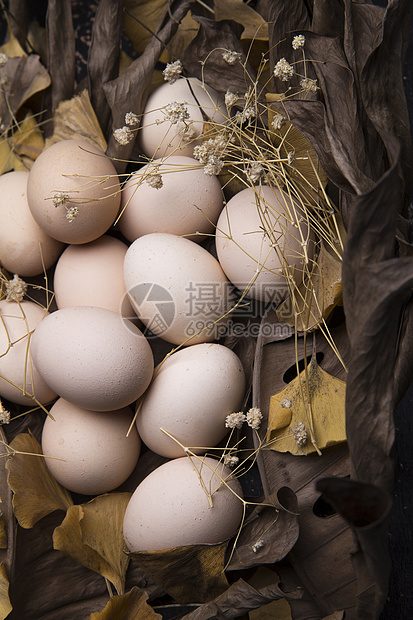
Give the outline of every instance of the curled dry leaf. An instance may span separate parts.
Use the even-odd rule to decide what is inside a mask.
[[[128,592],[122,595],[118,595],[112,596],[103,610],[99,612],[92,613],[88,620],[153,620],[162,619],[162,616],[154,611],[152,607],[147,602],[148,596],[145,591],[135,586]]]
[[[47,8],[46,21],[47,47],[48,68],[52,81],[52,86],[50,96],[50,104],[52,114],[61,101],[72,98],[75,82],[75,40],[72,16],[72,9],[70,0],[48,0]]]
[[[178,547],[160,551],[137,552],[129,554],[147,574],[178,602],[182,604],[190,602],[203,602],[208,601],[226,590],[228,583],[224,573],[225,555],[228,542],[218,544],[208,545],[193,545]]]
[[[270,448],[279,452],[289,452],[296,455],[305,455],[345,441],[346,437],[345,424],[345,401],[346,385],[344,381],[330,375],[321,369],[313,355],[309,365],[283,390],[271,397],[270,404],[267,436],[266,440]],[[286,400],[291,402],[291,407],[287,408],[280,403]],[[301,429],[304,434],[299,435],[300,424],[306,428]]]
[[[0,563],[0,620],[3,620],[9,615],[13,608],[12,607],[9,596],[9,581],[5,565],[2,563]]]
[[[16,436],[7,448],[7,452],[11,455],[6,465],[8,471],[8,484],[14,494],[13,499],[14,513],[20,525],[25,528],[30,528],[43,517],[56,510],[67,510],[73,503],[70,493],[59,484],[50,474],[45,464],[40,445],[36,439],[29,433],[23,433]]]
[[[230,20],[234,19],[244,27],[241,37],[241,39],[268,41],[268,27],[267,23],[260,14],[242,0],[215,0],[214,5],[215,21]]]
[[[54,548],[63,552],[71,557],[75,561],[100,574],[112,583],[120,595],[124,593],[126,573],[129,561],[126,551],[126,546],[123,539],[123,523],[124,513],[130,498],[130,493],[109,493],[98,496],[86,504],[73,506],[68,509],[66,516],[61,525],[55,529],[53,536]]]
[[[105,153],[107,146],[106,141],[93,108],[90,101],[88,91],[84,89],[81,93],[68,100],[61,102],[55,111],[54,116],[54,130],[52,135],[46,141],[46,148],[52,144],[61,140],[74,139],[85,140],[98,147]]]

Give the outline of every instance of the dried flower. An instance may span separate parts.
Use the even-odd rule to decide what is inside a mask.
[[[317,80],[315,80],[308,78],[304,78],[300,81],[300,85],[302,89],[309,92],[312,92],[316,93],[319,88],[317,85]]]
[[[287,164],[291,166],[293,163],[295,159],[295,152],[293,151],[289,151],[287,154]]]
[[[242,54],[234,51],[227,50],[222,53],[222,55],[223,59],[230,65],[234,65],[237,60],[241,60],[242,56]]]
[[[67,207],[66,215],[66,219],[70,222],[71,222],[78,216],[79,212],[79,208],[76,206],[72,206],[68,208]]]
[[[177,133],[181,135],[183,141],[188,142],[193,140],[199,136],[196,130],[193,125],[193,121],[189,121],[188,123],[178,122],[177,127]]]
[[[121,145],[124,146],[131,142],[134,138],[134,135],[130,128],[126,125],[121,128],[114,130],[113,135],[114,139]]]
[[[245,120],[249,120],[256,117],[256,111],[255,107],[251,106],[247,106],[249,107],[245,107],[243,111],[243,116]]]
[[[0,400],[0,424],[9,424],[11,417],[11,415],[9,411],[5,409],[4,409],[3,405]]]
[[[4,53],[0,53],[0,68],[4,66],[7,62],[8,58],[6,54]]]
[[[165,117],[171,124],[175,124],[179,122],[184,122],[190,118],[188,111],[185,105],[181,103],[176,102],[172,102],[165,107]]]
[[[306,428],[304,424],[300,421],[291,429],[292,431],[293,437],[297,444],[297,445],[301,447],[305,445],[307,441],[308,435],[307,429]]]
[[[207,140],[203,144],[195,146],[193,150],[193,157],[198,160],[201,164],[205,164],[209,162],[211,156],[215,156],[219,159],[221,159],[224,153],[227,144],[227,140],[224,134],[218,134],[215,138]]]
[[[258,549],[262,548],[263,547],[265,543],[263,539],[261,539],[257,541],[252,547],[253,552],[256,553]]]
[[[181,76],[183,67],[181,61],[177,60],[176,62],[168,63],[163,71],[164,80],[172,84],[176,82]]]
[[[211,176],[214,175],[218,175],[221,171],[224,165],[223,161],[218,157],[215,155],[211,155],[208,159],[208,161],[204,167],[204,173]]]
[[[275,113],[271,122],[271,127],[276,131],[281,129],[282,127],[286,122],[286,121],[285,117],[278,113]]]
[[[290,408],[292,407],[292,400],[289,398],[283,398],[280,403],[280,407],[289,409]]]
[[[54,194],[52,202],[55,207],[58,207],[65,204],[69,201],[69,196],[66,192],[59,191]]]
[[[294,74],[294,70],[292,66],[287,62],[285,58],[281,58],[277,63],[274,69],[274,76],[282,81],[287,81],[292,78]]]
[[[298,49],[304,47],[305,41],[305,36],[303,35],[298,35],[293,37],[292,44],[293,49],[297,50]]]
[[[236,428],[240,429],[241,428],[243,423],[245,422],[246,418],[245,414],[242,412],[238,412],[236,413],[232,413],[226,416],[225,423],[225,427],[230,428]]]
[[[255,429],[259,429],[261,422],[263,417],[260,409],[255,407],[253,407],[247,412],[246,417],[247,424],[252,428]]]
[[[252,183],[256,183],[265,178],[265,172],[263,166],[258,162],[253,161],[249,165],[246,171],[249,178],[252,182]]]
[[[239,461],[239,457],[227,454],[224,458],[224,465],[228,466],[229,467],[233,467],[237,465]]]
[[[227,91],[225,95],[225,104],[227,108],[228,109],[232,107],[236,102],[238,100],[238,96],[228,90]]]
[[[155,189],[159,189],[163,187],[163,183],[162,176],[159,174],[151,174],[146,177],[146,183],[151,187]]]
[[[134,113],[130,111],[131,112],[126,113],[125,118],[125,125],[127,125],[131,127],[136,127],[139,125],[140,121],[139,117]]]
[[[27,290],[28,285],[15,273],[13,279],[8,281],[5,286],[6,286],[6,301],[15,301],[19,302],[23,301],[24,296]]]

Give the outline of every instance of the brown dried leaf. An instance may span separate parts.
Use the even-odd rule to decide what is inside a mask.
[[[61,140],[72,139],[78,139],[85,140],[98,147],[104,152],[107,148],[107,144],[98,121],[97,117],[91,104],[87,89],[83,91],[69,100],[63,101],[59,104],[54,114],[54,128],[53,135],[46,140],[46,147]]]
[[[46,23],[46,27],[48,50],[48,69],[52,80],[51,99],[51,110],[52,114],[61,101],[72,98],[75,82],[75,40],[72,16],[71,0],[49,0],[47,6]]]
[[[4,516],[2,513],[0,516],[0,549],[7,549],[7,543],[8,543],[7,539],[7,535],[5,527]]]
[[[266,439],[270,448],[279,452],[289,452],[296,455],[306,455],[323,449],[346,440],[345,419],[345,401],[346,385],[344,381],[330,375],[321,369],[316,361],[314,354],[306,370],[305,369],[279,393],[272,396],[270,402],[268,429]],[[291,417],[287,426],[281,427],[279,421],[278,412],[283,416],[283,407],[280,403],[286,399],[291,400]],[[308,435],[306,442],[302,445],[298,444],[292,435],[294,427],[300,422],[305,425]]]
[[[44,147],[44,138],[37,124],[35,117],[28,113],[23,121],[18,125],[18,129],[10,136],[6,138],[0,138],[0,174],[13,170],[29,170],[35,160],[42,151]]]
[[[0,53],[4,53],[9,58],[27,56],[26,52],[24,50],[21,46],[18,40],[9,27],[8,33],[8,37],[7,42],[0,46]]]
[[[110,493],[98,496],[86,504],[73,506],[68,509],[66,516],[61,525],[54,530],[53,538],[54,548],[63,552],[79,563],[107,578],[115,587],[119,594],[124,594],[126,572],[129,560],[126,554],[126,546],[123,539],[123,519],[125,510],[130,498],[130,493]]]
[[[70,493],[59,484],[50,474],[45,464],[40,445],[32,435],[27,433],[21,433],[14,438],[7,450],[13,455],[8,459],[6,466],[9,471],[8,478],[8,484],[14,494],[13,499],[14,513],[20,525],[24,528],[30,528],[43,517],[56,510],[65,510],[73,504]]]
[[[151,606],[147,604],[148,595],[145,591],[135,586],[128,592],[122,595],[118,595],[112,596],[103,610],[99,612],[92,613],[88,620],[153,620],[162,619],[162,616],[154,611]]]
[[[4,620],[11,612],[13,608],[9,596],[9,582],[7,574],[5,565],[2,563],[0,563],[0,620]]]
[[[214,5],[215,20],[218,21],[234,19],[244,27],[241,37],[241,39],[268,41],[268,25],[261,15],[250,6],[241,0],[215,0]]]
[[[129,554],[147,574],[178,602],[182,604],[189,602],[204,602],[212,599],[226,590],[228,583],[224,573],[225,555],[228,542],[211,545],[193,545],[178,547],[160,551],[137,552]]]

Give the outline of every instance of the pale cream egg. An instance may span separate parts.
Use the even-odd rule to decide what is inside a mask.
[[[114,222],[118,213],[120,204],[120,185],[116,171],[110,159],[97,147],[88,142],[80,140],[62,140],[46,148],[35,161],[29,173],[27,196],[30,210],[37,223],[47,234],[56,239],[68,244],[87,243],[96,239],[106,232]]]
[[[30,211],[27,200],[27,184],[29,173],[24,171],[12,171],[0,176],[0,263],[9,271],[24,277],[31,277],[42,273],[55,263],[64,248],[64,244],[49,236],[35,221]]]
[[[241,407],[245,388],[245,376],[241,361],[233,351],[223,345],[212,343],[195,345],[178,351],[170,356],[155,370],[154,378],[141,403],[137,405],[138,414],[136,423],[140,437],[151,450],[161,455],[171,458],[184,456],[184,452],[179,443],[199,454],[216,445],[228,432],[225,423],[225,417]],[[160,429],[167,431],[176,441]]]
[[[42,306],[30,301],[11,301],[1,300],[0,305],[0,395],[15,403],[28,406],[36,406],[37,402],[44,404],[51,403],[56,397],[56,393],[44,380],[33,362],[31,351],[31,340],[35,331],[49,314]]]
[[[212,233],[216,222],[223,206],[223,196],[220,184],[216,176],[205,174],[198,161],[190,157],[178,156],[170,156],[164,159],[155,160],[131,175],[122,190],[121,209],[122,214],[118,223],[120,231],[131,242],[144,235],[156,232],[164,232],[183,236],[198,243],[205,239],[205,233]]]
[[[32,337],[31,348],[33,360],[42,377],[55,391],[58,395],[82,408],[98,411],[111,411],[129,405],[142,395],[151,381],[154,365],[152,352],[148,342],[141,332],[131,321],[124,319],[118,314],[102,308],[82,306],[59,309],[44,319]]]
[[[241,522],[243,510],[241,485],[233,475],[230,469],[217,460],[208,457],[192,458],[184,457],[169,461],[156,469],[144,479],[134,492],[128,504],[124,517],[123,530],[125,542],[131,552],[167,549],[180,546],[200,544],[212,544],[224,541],[235,533]]]
[[[288,195],[275,188],[268,186],[244,189],[230,199],[218,219],[216,234],[216,249],[219,262],[230,281],[241,291],[247,290],[247,296],[263,301],[278,303],[288,295],[290,277],[297,285],[302,282],[306,266],[311,269],[311,261],[314,250],[313,236],[298,203],[292,201]]]
[[[132,422],[133,415],[131,409],[126,407],[116,411],[98,412],[83,409],[63,399],[59,398],[50,410],[50,416],[45,419],[42,434],[42,451],[45,456],[45,463],[53,477],[63,486],[74,492],[89,495],[95,495],[111,491],[123,483],[133,471],[140,455],[140,439],[134,426],[128,435],[128,430]]]
[[[225,315],[232,303],[232,289],[219,263],[207,250],[190,240],[166,233],[152,233],[139,238],[132,243],[126,254],[124,264],[124,279],[126,288],[133,307],[140,320],[154,334],[174,344],[186,344],[191,345],[215,340],[225,328],[228,319]]]
[[[195,78],[181,78],[172,83],[166,82],[155,89],[148,99],[145,108],[140,128],[138,132],[138,144],[143,152],[150,158],[158,158],[173,154],[192,156],[194,148],[203,132],[204,126],[203,114],[216,123],[222,124],[226,121],[225,110],[222,100],[218,93]]]

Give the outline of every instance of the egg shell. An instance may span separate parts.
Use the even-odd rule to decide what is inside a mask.
[[[31,345],[33,360],[42,376],[58,395],[80,407],[96,411],[107,411],[119,409],[132,403],[146,390],[152,377],[154,365],[152,351],[146,339],[138,328],[129,321],[118,314],[102,308],[77,306],[58,310],[46,317],[33,336]]]
[[[167,462],[160,466],[145,478],[133,493],[125,512],[123,527],[124,538],[127,546],[131,552],[167,549],[174,547],[196,544],[212,544],[224,541],[235,533],[240,523],[243,511],[241,486],[228,468],[214,459],[207,457],[201,459],[184,457]],[[211,491],[213,507],[210,505],[205,488]],[[199,476],[201,476],[205,489],[201,485]],[[221,484],[222,478],[227,484]]]
[[[93,306],[103,308],[119,313],[123,312],[127,316],[132,316],[133,311],[126,294],[123,278],[123,264],[128,246],[118,239],[108,235],[104,235],[98,239],[87,244],[71,245],[67,247],[60,257],[55,268],[53,285],[56,303],[59,309],[74,306]]]
[[[27,184],[29,173],[25,171],[12,171],[0,176],[0,263],[9,271],[24,277],[31,277],[43,273],[44,269],[49,269],[56,261],[64,248],[64,244],[49,236],[35,221],[30,211],[27,200]]]
[[[145,107],[140,128],[138,132],[138,144],[142,151],[150,158],[158,158],[173,154],[178,155],[192,156],[194,146],[200,142],[196,139],[203,133],[204,123],[201,108],[208,117],[217,123],[224,123],[226,119],[225,110],[222,100],[216,91],[204,85],[197,78],[181,78],[172,83],[166,82],[155,89],[149,97]],[[185,105],[189,117],[184,123],[180,122],[172,123],[166,119],[166,106],[174,102]],[[191,138],[186,140],[182,131],[188,125],[192,133],[187,135]],[[194,94],[192,93],[188,83],[189,81]]]
[[[183,450],[179,444],[165,434],[161,428],[167,431],[183,445],[192,449],[198,454],[215,445],[228,433],[225,423],[225,416],[241,408],[245,387],[245,376],[241,361],[233,351],[221,344],[199,344],[176,352],[169,357],[156,369],[153,380],[143,399],[143,403],[138,411],[136,423],[141,438],[151,450],[163,456],[171,458],[183,456]]]
[[[131,242],[141,236],[155,232],[164,232],[183,236],[195,242],[201,242],[206,236],[194,233],[211,233],[223,206],[223,197],[220,184],[216,176],[205,174],[198,161],[190,157],[171,156],[167,158],[155,160],[131,175],[122,190],[121,207],[121,216],[118,223],[120,231]],[[159,188],[151,187],[145,180],[156,174],[161,175],[163,185]]]
[[[287,195],[272,187],[264,186],[260,188],[246,188],[229,200],[218,219],[216,237],[216,249],[219,262],[230,281],[242,291],[254,281],[247,295],[260,300],[278,303],[286,297],[289,289],[283,268],[289,266],[288,273],[292,273],[296,284],[302,281],[304,272],[303,261],[304,252],[302,243],[307,242],[308,255],[310,259],[313,253],[312,233],[304,222],[299,227],[294,225],[297,219],[302,213],[298,204],[293,204]],[[273,231],[270,238],[262,229],[265,223],[267,230]],[[275,241],[275,246],[270,245]]]
[[[64,140],[53,144],[43,151],[34,163],[29,173],[27,189],[28,204],[33,217],[42,229],[53,238],[68,244],[87,243],[96,239],[106,232],[114,222],[118,213],[120,204],[120,187],[118,177],[112,163],[99,148],[86,141],[78,140]],[[56,207],[53,203],[53,199],[59,191],[68,195],[67,202]],[[78,214],[71,222],[67,217],[67,208],[76,207],[80,210]]]
[[[108,412],[96,412],[80,408],[59,397],[49,412],[52,417],[45,418],[42,434],[42,452],[46,456],[45,463],[53,477],[62,485],[73,492],[89,495],[95,495],[111,491],[123,483],[133,471],[139,458],[141,444],[136,428],[132,427],[131,433],[127,435],[133,416],[130,407]]]
[[[153,233],[141,237],[133,242],[126,253],[124,265],[124,279],[126,288],[133,307],[138,317],[154,334],[174,344],[196,344],[214,340],[227,323],[227,318],[221,318],[230,307],[232,299],[229,283],[218,262],[207,250],[190,240],[166,233]],[[220,322],[209,327],[215,320]],[[199,329],[205,330],[198,334]]]
[[[0,395],[14,403],[29,406],[36,406],[36,400],[42,404],[46,404],[56,399],[56,394],[46,383],[33,363],[31,351],[31,343],[28,337],[30,333],[32,338],[35,331],[49,314],[46,310],[36,303],[29,301],[18,302],[2,300],[0,304]]]

